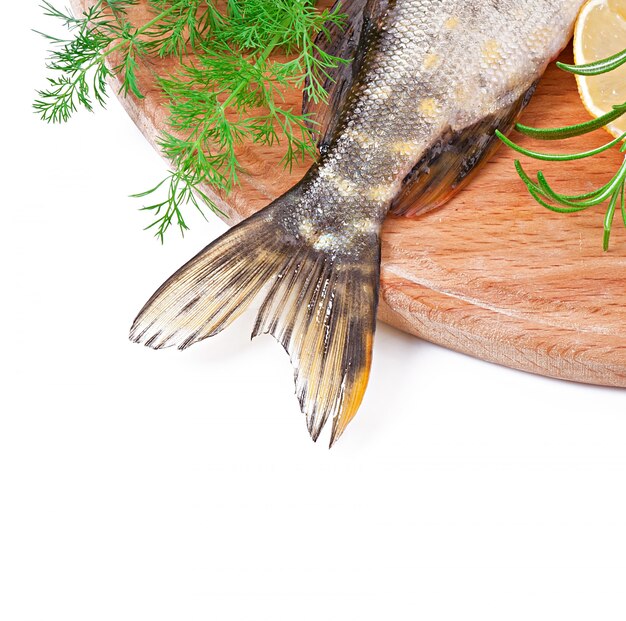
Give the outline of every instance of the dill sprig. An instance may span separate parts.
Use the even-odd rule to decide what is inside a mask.
[[[522,147],[505,136],[500,131],[495,131],[500,140],[516,151],[528,157],[543,161],[569,161],[589,158],[614,148],[625,154],[623,162],[610,181],[593,191],[581,194],[567,194],[556,192],[547,180],[543,171],[538,171],[536,181],[530,178],[519,160],[515,160],[515,169],[534,200],[547,209],[560,213],[573,213],[608,202],[603,222],[603,250],[607,251],[609,247],[610,235],[615,213],[619,204],[623,223],[626,227],[626,207],[625,203],[626,187],[626,132],[609,142],[597,148],[585,151],[565,154],[553,154],[530,150]],[[515,129],[524,135],[543,140],[557,140],[580,136],[602,128],[626,113],[626,102],[618,105],[614,105],[610,111],[592,120],[583,123],[553,128],[537,128],[516,124]],[[583,65],[557,64],[561,69],[578,75],[593,76],[611,71],[626,63],[626,49],[607,58]]]
[[[344,60],[329,55],[315,43],[319,32],[327,34],[329,24],[341,24],[344,18],[336,11],[316,9],[314,0],[228,0],[225,10],[219,11],[214,3],[197,0],[148,0],[155,16],[140,26],[130,22],[127,10],[136,0],[98,0],[78,18],[57,9],[47,0],[41,5],[46,15],[58,19],[73,36],[67,40],[45,35],[53,45],[47,66],[53,73],[46,90],[39,91],[34,108],[46,122],[66,122],[79,107],[92,111],[95,103],[105,106],[108,76],[118,76],[121,95],[142,98],[137,73],[140,58],[174,56],[179,66],[168,75],[155,77],[168,107],[167,127],[157,142],[173,168],[153,187],[134,196],[160,196],[154,203],[143,207],[155,217],[149,226],[161,240],[173,223],[183,232],[188,228],[182,211],[189,204],[205,215],[205,208],[221,213],[203,188],[209,186],[218,193],[228,194],[238,182],[241,169],[236,150],[245,142],[270,145],[280,141],[285,145],[283,164],[289,168],[295,161],[315,152],[309,119],[284,105],[283,91],[290,86],[302,89],[314,101],[326,100],[323,84],[331,69]],[[280,50],[280,60],[272,55]]]
[[[213,37],[202,42],[193,62],[182,62],[175,75],[159,78],[159,84],[166,96],[169,108],[168,131],[162,132],[158,145],[173,164],[173,170],[153,188],[140,195],[145,197],[158,191],[165,191],[165,198],[143,208],[155,213],[156,218],[152,225],[161,240],[174,221],[182,232],[187,228],[177,196],[192,196],[195,192],[203,201],[191,201],[202,212],[203,203],[215,212],[218,208],[206,195],[198,192],[198,188],[208,184],[216,191],[227,194],[238,183],[241,170],[237,155],[237,148],[246,141],[269,146],[281,140],[286,146],[282,162],[288,168],[296,161],[314,153],[314,143],[307,117],[282,106],[284,88],[291,87],[301,88],[314,100],[325,100],[326,96],[322,83],[328,73],[341,60],[327,54],[314,43],[318,32],[327,33],[328,23],[340,23],[342,18],[337,12],[317,11],[311,0],[230,0],[224,21],[212,31]],[[289,56],[286,60],[278,60],[271,55],[278,50]]]
[[[144,97],[138,88],[137,69],[137,60],[150,54],[163,55],[172,51],[181,51],[188,41],[197,39],[206,23],[202,22],[196,23],[200,0],[181,0],[171,3],[152,0],[151,5],[156,9],[161,8],[150,21],[137,28],[128,20],[127,9],[131,6],[137,4],[136,0],[98,0],[79,17],[57,9],[46,0],[41,5],[45,15],[60,20],[68,31],[73,34],[71,39],[62,39],[41,33],[52,45],[47,66],[54,76],[48,78],[48,88],[39,91],[34,107],[43,120],[50,122],[66,122],[81,106],[92,112],[95,102],[104,107],[107,95],[107,78],[112,75],[119,76],[121,82],[120,93],[126,97],[130,92],[139,98]],[[115,65],[108,62],[111,58],[116,58]]]

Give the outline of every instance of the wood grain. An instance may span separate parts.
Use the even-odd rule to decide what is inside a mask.
[[[388,218],[384,228],[379,319],[419,337],[485,360],[544,375],[595,384],[626,386],[626,233],[616,216],[609,253],[602,252],[603,207],[568,215],[553,214],[533,202],[513,169],[514,153],[502,147],[471,184],[444,207],[415,218]],[[286,173],[279,164],[282,148],[253,147],[242,148],[240,156],[246,170],[240,187],[227,197],[215,197],[232,224],[250,215],[288,189],[304,174],[310,162]],[[549,126],[578,122],[588,118],[578,99],[574,80],[551,65],[523,117],[525,124]],[[541,165],[556,188],[585,192],[607,181],[622,161],[614,150],[590,161]],[[140,87],[146,99],[121,99],[130,116],[152,144],[165,124],[166,112],[151,75],[168,69],[169,60],[140,67]],[[593,148],[606,141],[607,135],[601,132],[571,141],[567,144],[547,144],[552,151]],[[299,92],[287,92],[287,103],[300,108]],[[81,11],[93,0],[72,0],[74,11]],[[142,20],[143,5],[134,8],[133,19]],[[526,161],[529,172],[538,170],[537,162]],[[571,50],[564,50],[563,59],[571,61]],[[520,144],[531,145],[532,141],[520,138]]]

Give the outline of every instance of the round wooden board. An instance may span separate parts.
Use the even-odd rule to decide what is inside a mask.
[[[379,319],[424,339],[492,362],[553,377],[603,385],[626,386],[626,233],[617,214],[609,253],[602,252],[603,206],[572,215],[554,214],[532,201],[513,168],[514,153],[503,147],[473,181],[446,206],[413,219],[389,217],[384,228]],[[293,185],[305,172],[310,162],[288,173],[280,166],[281,146],[273,148],[245,147],[240,155],[246,170],[240,187],[227,197],[215,197],[232,224],[260,209]],[[575,80],[551,65],[523,117],[524,124],[548,127],[588,120],[577,94]],[[542,168],[556,187],[583,193],[606,182],[622,161],[619,153],[615,151],[583,162],[544,164]],[[123,105],[152,145],[165,125],[166,112],[151,75],[168,71],[171,62],[167,60],[140,68],[140,87],[146,98],[122,98]],[[553,151],[592,148],[606,142],[608,136],[601,131],[592,136],[539,146]],[[139,4],[130,16],[139,23],[146,21],[144,5]],[[301,97],[297,91],[286,93],[288,103],[299,109]],[[94,0],[72,0],[74,10],[80,12]],[[539,168],[536,161],[524,161],[531,173]],[[566,49],[562,57],[571,62],[571,50]],[[532,141],[516,137],[521,144],[532,145]],[[320,0],[321,7],[331,4],[330,0]]]

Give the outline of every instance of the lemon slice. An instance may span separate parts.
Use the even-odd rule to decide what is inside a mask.
[[[574,34],[574,59],[576,64],[585,64],[608,57],[626,48],[626,0],[590,0],[582,9],[577,21]],[[626,64],[610,72],[596,76],[576,76],[580,96],[585,107],[595,118],[612,110],[612,105],[623,104],[626,100]],[[617,137],[626,132],[626,114],[605,127],[613,136]]]

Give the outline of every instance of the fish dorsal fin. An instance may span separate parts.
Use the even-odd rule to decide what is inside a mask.
[[[318,146],[322,152],[328,144],[337,126],[340,114],[355,79],[359,72],[365,53],[363,42],[371,28],[376,28],[379,21],[388,5],[389,0],[337,0],[332,9],[345,15],[346,19],[342,27],[332,23],[327,25],[326,32],[320,32],[315,41],[316,46],[323,52],[343,59],[347,61],[328,71],[323,85],[328,94],[328,104],[313,101],[305,95],[303,102],[303,113],[311,115],[312,122],[310,126],[317,138]]]

